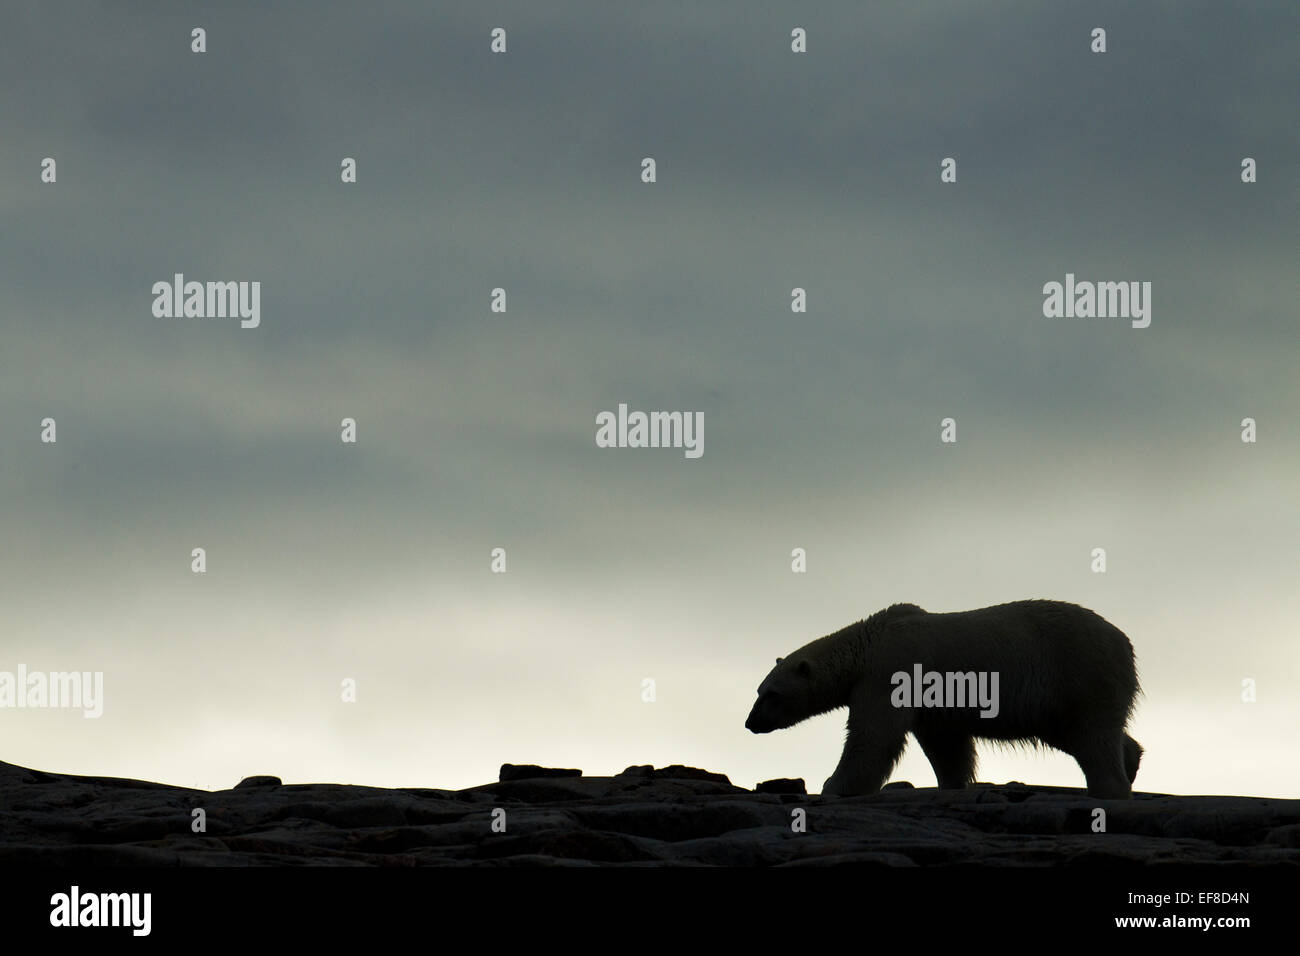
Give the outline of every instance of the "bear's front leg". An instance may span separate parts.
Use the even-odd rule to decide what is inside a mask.
[[[906,733],[900,713],[892,708],[884,712],[874,706],[867,716],[851,705],[844,749],[836,771],[823,783],[822,796],[855,796],[875,793],[884,785],[902,753],[906,743]]]
[[[905,735],[900,735],[893,743],[874,742],[868,746],[852,747],[848,741],[840,762],[832,776],[825,781],[822,790],[822,796],[853,796],[877,793],[888,779],[905,746]]]

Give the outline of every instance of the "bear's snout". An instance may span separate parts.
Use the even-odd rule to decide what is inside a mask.
[[[774,728],[762,721],[758,714],[758,705],[756,704],[746,720],[745,727],[753,733],[765,733],[769,732]]]

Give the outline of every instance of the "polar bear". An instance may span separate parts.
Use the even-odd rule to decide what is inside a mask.
[[[939,789],[960,789],[973,782],[976,763],[975,738],[1050,746],[1071,754],[1083,770],[1091,797],[1128,799],[1143,750],[1125,731],[1139,688],[1132,645],[1121,631],[1090,610],[1058,601],[1028,600],[963,612],[931,613],[911,604],[897,604],[801,648],[778,662],[762,683],[745,727],[757,734],[789,727],[811,717],[848,705],[847,737],[840,762],[821,790],[824,795],[846,796],[875,793],[884,784],[902,753],[910,731],[935,770]]]

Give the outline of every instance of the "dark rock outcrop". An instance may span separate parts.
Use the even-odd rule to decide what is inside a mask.
[[[755,787],[755,792],[760,793],[789,794],[807,794],[804,778],[778,778],[761,782]]]
[[[581,769],[552,768],[529,764],[523,765],[517,765],[506,763],[501,766],[499,773],[499,781],[503,782],[528,779],[567,777],[580,777],[582,773]]]
[[[705,780],[730,785],[729,778],[725,775],[682,765],[671,765],[667,767],[657,769],[650,765],[634,765],[627,768],[616,776],[620,778],[625,777],[635,777],[656,780],[678,779]]]
[[[1140,793],[1131,801],[1100,802],[1075,789],[982,784],[960,792],[894,786],[872,796],[840,799],[785,792],[753,792],[731,785],[725,776],[678,766],[605,777],[524,777],[457,791],[422,788],[385,789],[331,784],[280,785],[274,778],[250,778],[236,788],[212,792],[124,779],[53,774],[0,763],[0,866],[303,866],[588,866],[592,865],[873,866],[1153,866],[1191,864],[1300,867],[1300,801],[1230,796],[1176,796]],[[1093,833],[1094,810],[1106,810],[1106,833]]]

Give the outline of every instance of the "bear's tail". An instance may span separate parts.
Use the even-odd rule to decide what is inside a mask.
[[[1135,780],[1142,755],[1144,751],[1140,744],[1125,733],[1124,740],[1124,765],[1130,784]]]

